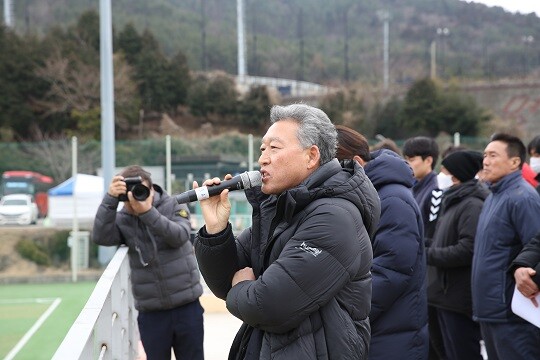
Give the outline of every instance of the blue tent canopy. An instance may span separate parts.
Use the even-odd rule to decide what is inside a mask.
[[[75,182],[75,178],[71,177],[73,178],[71,178],[52,188],[48,190],[48,195],[51,196],[74,195]]]
[[[100,199],[103,195],[104,184],[102,177],[84,174],[77,174],[77,175],[68,179],[55,187],[49,189],[48,194],[50,197],[59,196],[75,196],[79,197],[84,196],[96,196]]]

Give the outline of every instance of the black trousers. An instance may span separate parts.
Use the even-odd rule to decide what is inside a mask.
[[[203,309],[198,299],[193,302],[173,309],[160,311],[148,312],[139,312],[138,319],[139,330],[146,355],[148,360],[170,360],[171,356],[171,347],[177,360],[204,360],[204,348],[203,344],[204,338]]]
[[[534,325],[527,322],[523,321],[519,322],[494,323],[480,322],[481,333],[485,342],[487,354],[489,360],[503,360],[540,359],[540,329]]]
[[[429,360],[446,360],[444,345],[439,322],[436,308],[432,306],[428,306],[428,316],[429,338]]]
[[[482,360],[480,341],[481,337],[479,324],[473,321],[471,317],[460,313],[441,309],[437,309],[438,318],[444,344],[445,353],[448,360]]]

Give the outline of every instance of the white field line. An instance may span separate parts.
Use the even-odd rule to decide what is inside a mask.
[[[21,299],[0,299],[0,305],[23,304],[30,303],[50,303],[57,299],[55,298],[23,298]]]
[[[61,298],[56,298],[53,302],[34,324],[25,334],[21,339],[15,346],[6,356],[3,360],[12,360],[17,354],[31,338],[34,334],[62,301]]]

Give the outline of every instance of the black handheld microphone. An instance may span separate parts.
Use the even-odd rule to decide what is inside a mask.
[[[229,189],[229,191],[245,189],[248,189],[262,184],[262,179],[259,171],[249,171],[236,176],[231,179],[223,181],[220,184],[207,187],[206,185],[192,190],[187,191],[175,196],[176,201],[180,204],[203,200],[213,196],[218,195],[225,189]]]

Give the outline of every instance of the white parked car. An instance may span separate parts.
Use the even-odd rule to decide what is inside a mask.
[[[11,194],[9,195],[5,195],[0,201],[0,225],[11,224],[28,225],[36,223],[38,218],[38,208],[31,195],[23,194]]]

